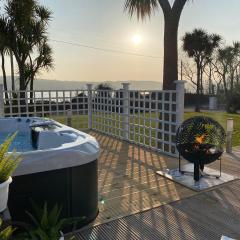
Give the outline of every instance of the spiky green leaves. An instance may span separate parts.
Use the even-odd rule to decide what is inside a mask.
[[[220,35],[214,34],[210,34],[206,31],[202,29],[195,29],[191,32],[187,32],[184,36],[182,40],[183,40],[183,50],[187,53],[189,57],[198,58],[202,56],[206,57],[210,57],[215,49],[220,45],[222,39]]]
[[[2,183],[6,181],[13,173],[21,161],[22,159],[20,155],[16,153],[15,149],[12,153],[8,153],[9,148],[12,142],[16,136],[17,134],[17,132],[8,137],[0,147],[0,183]]]
[[[28,232],[24,233],[21,239],[29,239],[34,240],[32,239],[41,240],[57,240],[59,239],[61,234],[60,233],[62,229],[68,225],[76,224],[84,219],[83,217],[69,218],[68,219],[64,218],[63,219],[60,217],[62,209],[62,208],[57,205],[57,204],[51,209],[48,208],[47,204],[46,202],[42,208],[37,205],[33,202],[32,203],[33,209],[33,213],[31,213],[27,212],[27,213],[31,219],[32,223],[32,225],[28,227]]]
[[[8,227],[4,229],[1,231],[0,232],[0,240],[9,240],[12,236],[12,235],[15,230],[12,226],[8,226]],[[0,229],[1,227],[3,222],[1,218],[0,219]]]

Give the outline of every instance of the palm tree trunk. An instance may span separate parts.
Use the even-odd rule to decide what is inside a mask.
[[[24,63],[22,65],[20,62],[19,67],[19,79],[20,83],[19,81],[20,98],[20,107],[21,105],[20,112],[21,116],[26,116],[26,101],[25,96],[26,98],[25,89],[26,91],[25,80]]]
[[[228,95],[228,92],[226,80],[226,73],[224,72],[222,76],[223,81],[224,91],[226,99],[227,99]]]
[[[174,81],[178,80],[178,29],[181,13],[186,2],[186,0],[175,0],[172,9],[170,6],[168,1],[162,0],[158,0],[161,6],[164,13],[164,55],[163,78],[163,90],[175,90],[176,88]],[[159,122],[158,127],[160,129],[162,129],[162,124],[163,123]],[[161,139],[161,132],[158,132],[158,139]],[[161,149],[161,142],[158,142],[158,148]],[[158,118],[161,120],[161,113]]]
[[[163,77],[163,90],[172,90],[176,89],[176,87],[174,83],[178,78],[178,45],[177,40],[178,30],[178,20],[173,17],[168,15],[169,16],[165,16],[165,20],[164,41],[164,56]],[[160,112],[159,117],[160,122],[158,124],[158,129],[162,129],[162,124],[161,119],[162,115]],[[162,139],[161,132],[158,132],[158,139]],[[162,145],[161,141],[159,142],[158,143],[158,149],[162,148],[161,143]]]
[[[1,57],[2,63],[1,68],[2,66],[3,79],[4,91],[7,91],[8,90],[7,85],[7,80],[5,66],[5,60],[4,53],[5,52],[1,51]],[[7,101],[8,97],[8,93],[6,92],[5,92],[5,98]],[[8,104],[8,100],[6,103]]]
[[[11,69],[11,73],[12,87],[12,91],[15,91],[15,83],[14,70],[13,55],[13,53],[11,49],[10,51],[10,55]]]
[[[200,86],[201,84],[200,91],[201,95],[204,95],[204,91],[203,82],[203,70],[201,66],[200,73]]]
[[[163,82],[163,89],[166,90],[172,90],[176,88],[175,84],[174,83],[178,78],[178,38],[177,40],[178,34],[178,28],[179,20],[171,16],[166,16],[165,19],[164,41],[164,51]]]
[[[162,8],[164,15],[164,24],[165,22],[164,31],[164,54],[163,85],[163,89],[166,90],[170,90],[175,89],[175,85],[173,81],[178,80],[178,29],[180,17],[187,0],[175,0],[171,8],[168,0],[158,0],[160,5]]]
[[[210,95],[211,95],[215,94],[213,92],[213,87],[211,77],[211,72],[209,78],[209,82],[208,91]]]
[[[212,65],[210,61],[209,66],[209,77],[208,81],[209,83],[208,90],[209,94],[213,94],[212,95],[214,94],[212,80]]]
[[[33,77],[31,77],[30,84],[30,103],[33,104],[33,90],[34,82]]]
[[[233,94],[234,82],[234,72],[231,72],[230,77],[230,93]]]
[[[197,84],[196,95],[196,99],[195,112],[200,112],[200,93],[201,81],[200,77],[201,73],[199,72],[201,72],[199,64],[197,64]]]

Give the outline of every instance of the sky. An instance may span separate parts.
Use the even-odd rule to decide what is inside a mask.
[[[124,0],[39,0],[40,3],[51,9],[53,13],[53,17],[49,27],[49,35],[54,54],[55,66],[54,70],[49,72],[43,72],[39,78],[61,80],[87,81],[91,82],[98,81],[116,81],[141,80],[162,81],[163,47],[163,16],[160,8],[150,19],[138,22],[135,16],[131,19],[126,12],[123,12]],[[195,28],[203,28],[212,33],[218,33],[225,39],[227,44],[240,39],[240,0],[190,0],[185,7],[180,21],[179,32],[179,48],[181,45],[181,39],[186,31],[191,31]],[[54,40],[80,44],[98,48],[110,49],[127,53],[134,53],[144,55],[144,57],[120,53],[100,51],[88,48],[57,42]],[[141,43],[137,45],[133,43],[132,39],[135,34],[141,37]]]

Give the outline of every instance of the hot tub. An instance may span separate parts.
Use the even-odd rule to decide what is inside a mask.
[[[62,206],[62,217],[75,217],[84,216],[84,221],[80,224],[83,226],[96,218],[98,211],[97,165],[97,161],[99,154],[99,146],[95,138],[87,134],[59,123],[53,120],[38,118],[21,118],[0,118],[0,144],[8,134],[18,131],[18,134],[11,147],[15,149],[22,154],[23,160],[13,175],[13,181],[10,187],[9,202],[8,206],[13,220],[20,221],[27,221],[25,211],[31,211],[31,200],[42,206],[46,201],[49,207],[57,204]]]

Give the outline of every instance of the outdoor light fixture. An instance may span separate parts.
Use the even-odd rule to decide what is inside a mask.
[[[234,121],[233,123],[233,118],[228,118],[227,121],[227,132],[233,132],[233,125]]]
[[[228,153],[232,153],[232,136],[234,123],[232,118],[228,118],[227,121],[227,131],[226,146],[226,152]]]

